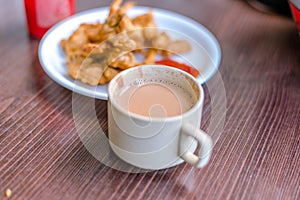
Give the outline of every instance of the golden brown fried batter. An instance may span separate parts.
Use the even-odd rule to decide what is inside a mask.
[[[123,70],[139,65],[136,60],[135,53],[139,52],[144,54],[145,59],[139,64],[150,64],[155,63],[155,59],[157,55],[168,56],[175,53],[182,53],[190,50],[192,46],[186,41],[182,40],[172,41],[167,33],[164,32],[160,33],[154,20],[152,9],[147,13],[131,18],[125,13],[136,4],[132,2],[127,2],[122,6],[122,0],[114,0],[111,5],[109,13],[104,23],[86,24],[81,24],[73,33],[70,37],[61,41],[61,46],[66,55],[66,64],[68,69],[68,73],[73,79],[77,79],[83,82],[91,85],[106,84],[117,74]]]

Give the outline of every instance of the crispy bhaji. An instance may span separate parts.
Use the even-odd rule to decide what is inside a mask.
[[[104,23],[86,24],[81,24],[73,33],[70,37],[61,41],[61,46],[66,56],[66,62],[69,75],[73,78],[91,85],[106,84],[117,74],[123,70],[143,64],[153,64],[157,55],[167,57],[174,53],[178,54],[191,50],[190,44],[184,40],[171,40],[169,36],[166,32],[159,32],[153,16],[152,10],[144,14],[131,19],[126,13],[130,9],[134,6],[134,2],[128,2],[121,6],[123,0],[115,0],[111,5],[108,16]],[[136,54],[142,54],[144,59],[139,64],[136,58]]]

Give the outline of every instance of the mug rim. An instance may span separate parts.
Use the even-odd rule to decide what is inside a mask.
[[[175,121],[182,118],[187,115],[188,115],[196,110],[199,106],[203,105],[204,99],[204,91],[202,86],[197,80],[197,79],[190,74],[182,70],[172,67],[165,65],[149,64],[145,64],[147,65],[142,65],[124,70],[115,76],[110,82],[108,86],[108,101],[112,102],[111,103],[111,106],[113,106],[120,112],[129,117],[143,121],[148,121],[157,122],[166,121],[164,122],[171,121]],[[189,77],[197,86],[199,90],[199,97],[194,105],[188,110],[181,114],[173,116],[167,117],[149,117],[139,114],[134,113],[129,111],[116,102],[115,98],[113,98],[112,90],[113,84],[117,82],[116,81],[118,78],[131,71],[136,70],[141,67],[144,68],[165,68],[168,70],[175,71]]]

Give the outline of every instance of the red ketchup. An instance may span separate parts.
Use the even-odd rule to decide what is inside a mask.
[[[187,72],[196,78],[200,75],[200,72],[195,68],[190,66],[183,63],[180,63],[176,61],[168,59],[164,59],[164,60],[157,61],[154,63],[164,65],[180,69],[186,72]]]
[[[26,12],[28,31],[30,35],[36,38],[40,39],[46,32],[49,29],[56,23],[61,20],[75,13],[75,0],[24,0],[24,4]]]

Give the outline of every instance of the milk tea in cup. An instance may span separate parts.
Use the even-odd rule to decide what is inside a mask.
[[[108,132],[110,147],[117,156],[131,165],[145,169],[155,170],[168,168],[179,164],[183,162],[187,162],[198,168],[205,166],[209,161],[213,145],[212,138],[206,133],[200,129],[203,101],[204,103],[204,92],[202,87],[194,77],[187,73],[178,69],[170,67],[158,65],[145,65],[125,70],[113,78],[109,84],[108,89]],[[199,152],[195,152],[197,145],[201,147]]]
[[[191,93],[183,88],[178,84],[174,82],[168,81],[160,81],[151,79],[146,81],[138,78],[127,86],[120,93],[117,98],[117,102],[124,108],[130,112],[148,117],[171,117],[179,115],[187,111],[194,105],[197,100],[196,95]]]

